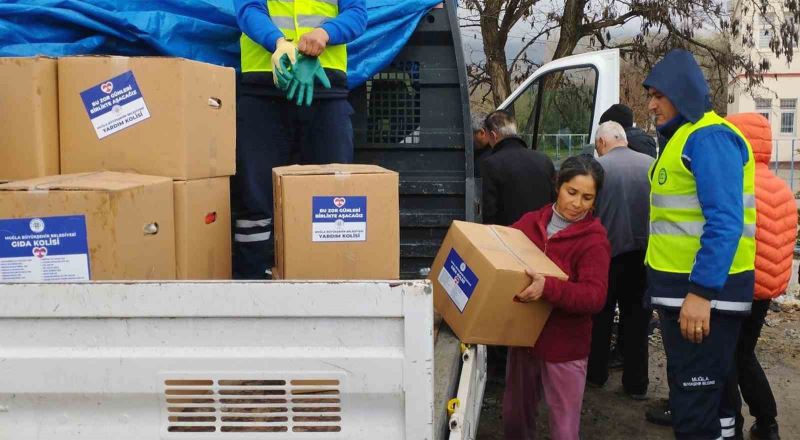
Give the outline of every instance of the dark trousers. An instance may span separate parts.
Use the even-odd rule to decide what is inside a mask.
[[[353,135],[351,118],[353,110],[346,98],[315,100],[310,107],[300,107],[281,98],[241,94],[237,106],[237,173],[232,180],[233,240],[233,273],[235,279],[265,279],[265,272],[274,265],[274,238],[272,234],[273,202],[272,179],[272,168],[298,161],[303,164],[352,163],[353,158]]]
[[[732,436],[736,407],[723,398],[726,382],[730,379],[738,336],[742,322],[742,317],[718,314],[712,311],[710,323],[710,334],[699,344],[693,343],[683,338],[678,320],[679,311],[660,309],[659,314],[664,347],[667,357],[667,374],[670,391],[669,398],[674,433],[677,439],[705,440],[718,439],[724,434]]]
[[[728,403],[736,408],[736,432],[742,432],[744,420],[741,414],[742,397],[748,406],[750,414],[754,417],[759,425],[765,427],[775,423],[777,415],[777,406],[768,380],[756,356],[755,350],[771,300],[758,300],[753,302],[751,315],[743,320],[741,330],[736,348],[735,361],[735,371],[726,387],[725,396]],[[738,393],[741,389],[741,397]]]
[[[621,338],[625,341],[623,348],[623,372],[622,383],[626,392],[634,394],[645,394],[649,383],[648,374],[648,328],[652,312],[643,306],[643,297],[647,289],[646,270],[644,263],[644,251],[632,251],[612,258],[609,271],[608,297],[604,309],[593,318],[592,339],[588,367],[587,380],[597,384],[603,384],[608,380],[609,374],[608,368],[612,325],[615,308],[618,302],[620,311],[619,329]]]

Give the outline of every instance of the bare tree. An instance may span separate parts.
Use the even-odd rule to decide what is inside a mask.
[[[473,91],[487,81],[496,106],[510,94],[515,75],[524,78],[535,64],[526,58],[525,51],[533,44],[539,44],[554,31],[559,31],[552,59],[571,55],[581,43],[598,48],[620,48],[623,57],[647,69],[670,49],[677,47],[687,48],[706,63],[711,72],[721,78],[733,77],[743,79],[749,88],[761,83],[763,74],[770,69],[769,61],[753,57],[751,49],[756,45],[753,23],[761,17],[770,17],[771,34],[769,47],[774,54],[790,62],[798,40],[798,29],[796,24],[800,19],[800,2],[796,0],[732,0],[732,5],[726,0],[566,0],[549,4],[543,0],[467,0],[466,7],[477,15],[464,19],[464,27],[479,26],[483,38],[485,62],[473,64],[469,69]],[[529,23],[532,31],[523,33],[524,43],[518,55],[509,60],[505,55],[510,32],[518,23]],[[635,37],[615,41],[610,31],[630,23],[638,24],[639,32]],[[711,45],[708,35],[723,35]]]
[[[543,0],[466,0],[465,5],[471,15],[462,18],[462,27],[479,27],[483,43],[484,60],[470,65],[468,69],[470,80],[471,92],[483,89],[485,96],[491,93],[495,107],[499,105],[511,92],[512,83],[516,83],[528,76],[536,65],[527,55],[528,50],[533,44],[542,43],[542,37],[549,37],[551,31],[558,27],[558,23],[553,21],[551,13],[536,7]],[[519,23],[527,23],[531,29],[539,29],[524,32],[520,38],[521,46],[510,59],[505,54],[512,28]]]

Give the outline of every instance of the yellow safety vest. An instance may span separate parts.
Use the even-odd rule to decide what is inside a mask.
[[[711,110],[694,124],[686,123],[679,127],[667,144],[661,156],[650,168],[651,193],[650,198],[650,232],[646,257],[647,264],[652,268],[663,272],[680,273],[691,273],[697,253],[701,247],[700,238],[704,229],[705,221],[697,195],[696,181],[681,159],[686,142],[695,131],[711,125],[722,124],[729,128],[742,138],[747,146],[749,157],[743,169],[743,191],[744,227],[729,273],[736,274],[754,269],[756,209],[754,177],[755,167],[752,149],[748,141],[737,128]]]
[[[301,36],[319,27],[328,20],[338,16],[338,0],[267,0],[266,4],[272,21],[281,31],[287,40],[298,41]],[[271,58],[273,54],[243,33],[240,39],[242,72],[272,72]],[[347,53],[346,44],[327,46],[319,57],[322,67],[347,72]]]

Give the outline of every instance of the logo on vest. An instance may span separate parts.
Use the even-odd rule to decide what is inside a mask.
[[[663,169],[660,169],[658,176],[658,181],[659,185],[663,185],[667,180],[667,174],[666,169],[662,168]]]

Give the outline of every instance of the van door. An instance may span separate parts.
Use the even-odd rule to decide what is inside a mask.
[[[594,133],[601,114],[612,105],[619,102],[619,77],[620,65],[618,48],[570,56],[549,62],[538,69],[498,107],[507,110],[515,116],[519,133],[528,145],[551,156],[557,165],[565,158],[582,153],[593,153]]]

